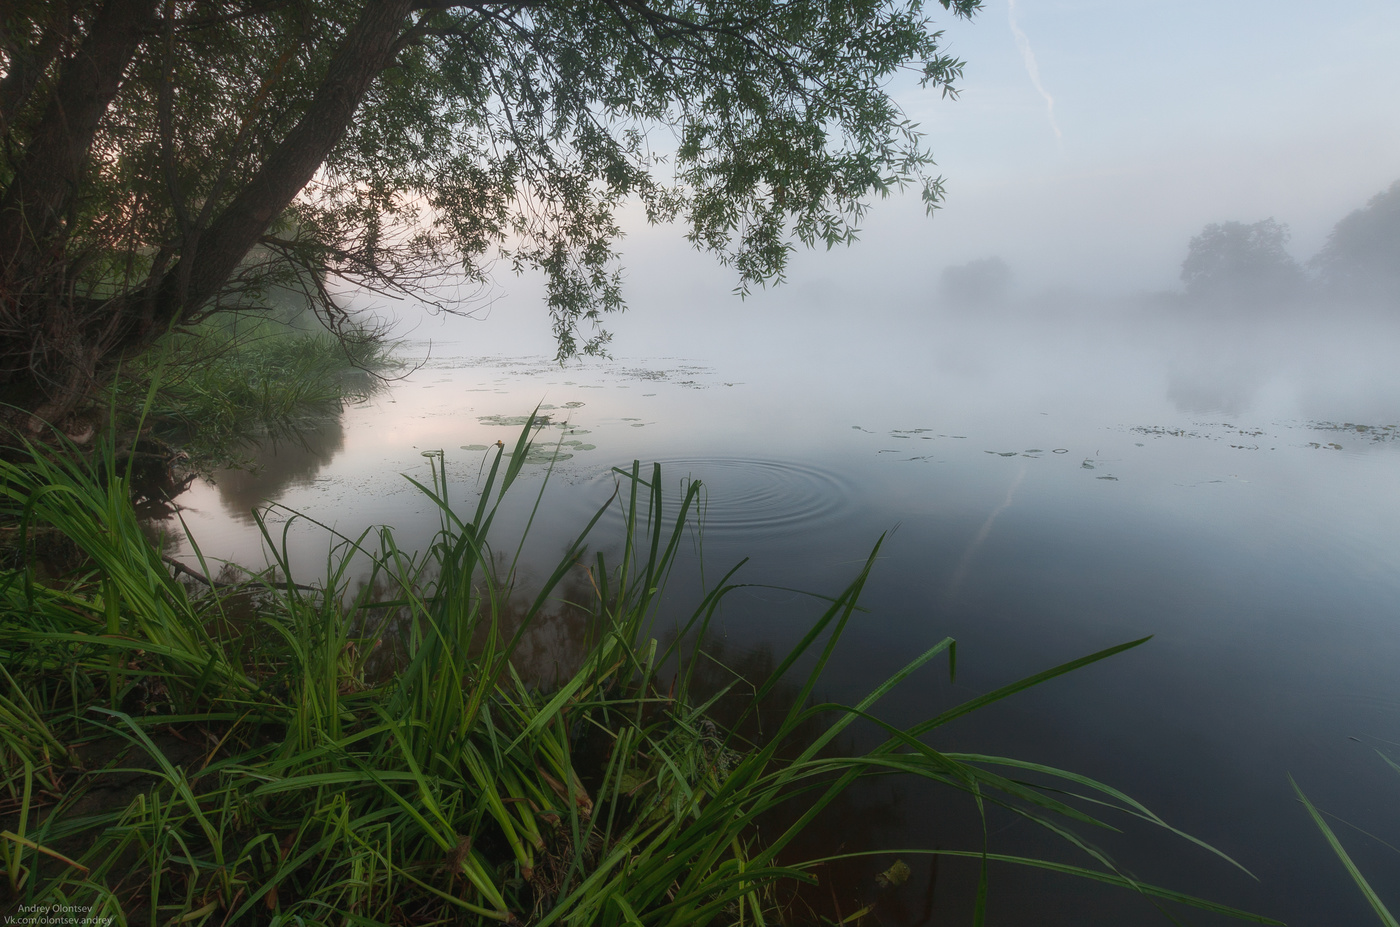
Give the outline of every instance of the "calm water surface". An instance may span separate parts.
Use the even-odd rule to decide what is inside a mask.
[[[1218,846],[1251,870],[1253,879],[1192,845],[1123,820],[1125,834],[1092,834],[1132,875],[1299,924],[1368,923],[1373,917],[1292,794],[1289,773],[1336,818],[1394,841],[1400,837],[1400,779],[1375,752],[1400,758],[1400,444],[1400,382],[1389,356],[1396,329],[1370,322],[1212,328],[1105,312],[885,321],[854,311],[814,332],[768,327],[676,341],[674,356],[626,357],[562,369],[543,357],[475,356],[471,343],[435,343],[423,367],[322,429],[263,452],[258,474],[228,472],[182,496],[184,522],[207,556],[260,566],[266,557],[249,511],[271,501],[274,528],[294,509],[352,536],[372,524],[393,524],[404,547],[427,542],[438,521],[405,476],[428,480],[427,451],[444,450],[456,500],[469,505],[487,447],[519,432],[508,420],[542,403],[552,422],[541,439],[573,441],[551,479],[547,520],[533,528],[527,554],[544,567],[613,491],[612,465],[659,461],[676,498],[687,477],[707,486],[702,558],[692,555],[673,590],[683,602],[744,556],[748,581],[834,593],[850,581],[882,533],[887,538],[839,663],[824,680],[828,698],[853,701],[920,650],[951,634],[960,641],[957,684],[931,667],[881,706],[888,720],[909,724],[973,695],[1106,646],[1153,634],[1150,643],[952,725],[933,741],[941,748],[1000,753],[1072,769],[1121,787],[1175,825]],[[979,826],[961,799],[896,781],[862,789],[823,825],[821,848],[978,847]],[[1008,925],[1168,923],[1143,898],[1073,880],[1005,867],[994,869],[989,922]],[[970,923],[975,865],[905,856],[915,876],[896,892],[878,892],[873,879],[893,855],[833,876],[851,901],[876,900],[882,924]],[[712,646],[738,664],[778,651],[801,635],[821,605],[792,592],[753,587],[730,597]],[[1085,862],[1026,824],[993,818],[993,850]],[[1344,824],[1341,837],[1378,887],[1399,885],[1400,855]],[[325,530],[294,520],[287,534],[304,575],[323,573],[328,544]],[[520,486],[501,535],[523,526],[533,486]],[[1187,912],[1187,923],[1226,922]]]

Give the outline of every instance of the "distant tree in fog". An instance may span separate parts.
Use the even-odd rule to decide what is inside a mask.
[[[1318,273],[1323,288],[1330,294],[1361,299],[1400,303],[1400,179],[1387,189],[1373,197],[1364,208],[1356,210],[1337,223],[1323,248],[1309,263]]]
[[[1302,267],[1287,253],[1286,246],[1290,236],[1287,225],[1269,218],[1249,225],[1234,221],[1207,225],[1201,233],[1191,239],[1181,273],[1188,296],[1200,301],[1265,304],[1295,300],[1307,283]]]
[[[1009,292],[1013,275],[1011,269],[1001,258],[993,256],[974,260],[962,265],[950,266],[944,269],[941,276],[941,290],[944,297],[954,302],[971,305],[985,305],[1001,301]]]

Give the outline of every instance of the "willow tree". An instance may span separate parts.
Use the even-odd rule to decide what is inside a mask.
[[[924,85],[949,94],[963,64],[944,54],[921,0],[146,0],[10,0],[0,18],[0,394],[13,422],[62,421],[80,411],[122,358],[145,349],[172,326],[248,307],[269,284],[308,281],[324,320],[341,318],[335,279],[398,293],[418,293],[442,269],[483,280],[494,264],[543,270],[561,356],[597,351],[606,335],[596,327],[600,314],[620,306],[615,213],[624,201],[640,202],[653,222],[684,220],[691,240],[736,269],[740,287],[780,277],[794,245],[847,242],[871,197],[916,182],[931,208],[942,194],[922,138],[888,94],[889,83],[900,71],[917,70]],[[971,16],[980,0],[938,0],[952,15]]]

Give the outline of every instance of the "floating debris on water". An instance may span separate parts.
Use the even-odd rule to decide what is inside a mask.
[[[1205,436],[1194,432],[1190,432],[1183,428],[1169,428],[1161,426],[1135,426],[1129,430],[1136,433],[1158,437],[1168,436],[1200,438]]]
[[[618,371],[621,376],[630,377],[636,379],[655,381],[666,380],[670,379],[671,372],[666,370],[643,368],[631,368]]]
[[[1149,426],[1135,426],[1127,429],[1134,433],[1156,437],[1180,437],[1210,440],[1220,440],[1226,435],[1206,433],[1202,430],[1189,430],[1183,427]],[[1214,423],[1204,422],[1192,423],[1195,429],[1223,429],[1227,432],[1247,437],[1258,437],[1267,434],[1263,429],[1237,425],[1229,422]]]
[[[1307,426],[1316,431],[1333,431],[1348,432],[1359,437],[1363,437],[1378,443],[1400,439],[1400,426],[1392,424],[1379,426],[1346,422],[1340,424],[1332,422],[1312,422]]]
[[[896,887],[908,881],[911,874],[910,867],[901,860],[897,860],[890,868],[880,873],[876,877],[877,884],[885,888]]]

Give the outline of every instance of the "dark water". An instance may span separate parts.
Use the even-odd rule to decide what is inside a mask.
[[[1400,778],[1376,753],[1400,757],[1400,446],[1400,383],[1389,358],[1396,331],[1367,322],[1322,330],[1303,322],[1262,335],[1087,315],[1073,318],[906,321],[876,334],[854,318],[819,338],[752,332],[736,350],[698,343],[694,356],[630,358],[562,370],[543,358],[475,358],[466,346],[436,345],[428,365],[330,426],[266,453],[260,475],[229,473],[182,496],[184,521],[207,555],[257,565],[266,557],[247,510],[270,499],[352,535],[370,524],[394,524],[402,546],[425,542],[437,525],[429,506],[401,474],[428,479],[426,452],[444,449],[455,498],[469,504],[485,450],[519,432],[508,420],[544,402],[553,421],[542,438],[570,441],[549,485],[548,517],[532,529],[526,556],[548,562],[613,490],[612,465],[659,461],[676,498],[689,477],[706,485],[703,545],[672,583],[678,603],[746,556],[742,578],[770,587],[740,589],[726,602],[713,644],[736,662],[780,652],[801,635],[822,605],[780,586],[834,594],[854,576],[882,533],[886,536],[859,614],[823,687],[826,697],[852,702],[923,649],[950,635],[959,641],[957,681],[930,665],[879,707],[888,721],[910,724],[963,699],[1097,649],[1153,634],[1151,642],[952,724],[932,740],[941,749],[997,753],[1071,769],[1121,788],[1176,826],[1231,854],[1253,877],[1199,848],[1126,818],[1121,832],[1090,835],[1136,877],[1303,925],[1365,923],[1374,917],[1292,793],[1289,774],[1329,813],[1357,863],[1400,906],[1400,855],[1353,827],[1400,842]],[[978,848],[981,828],[965,800],[896,780],[861,789],[821,826],[816,852],[892,847]],[[1142,897],[1060,876],[1000,865],[992,870],[990,924],[1167,924]],[[881,924],[970,923],[976,863],[902,854],[913,875],[899,890],[878,890],[874,879],[896,856],[877,856],[832,876],[845,914],[874,899]],[[993,851],[1090,862],[1025,822],[992,816]],[[288,536],[307,576],[323,571],[328,543],[324,530],[294,522]],[[501,529],[519,533],[544,468],[531,466]],[[1188,924],[1226,921],[1176,909]]]

